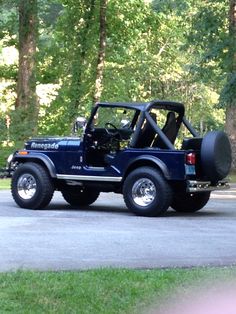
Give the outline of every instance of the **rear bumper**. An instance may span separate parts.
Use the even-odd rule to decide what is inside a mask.
[[[198,192],[204,192],[204,191],[208,192],[216,190],[225,190],[230,188],[230,186],[228,182],[226,181],[220,181],[215,185],[211,185],[213,184],[209,181],[199,181],[189,180],[187,183],[187,192],[193,193]]]

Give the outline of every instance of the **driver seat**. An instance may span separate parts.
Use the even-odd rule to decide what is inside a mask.
[[[156,132],[148,120],[145,120],[145,123],[142,129],[141,130],[136,143],[135,144],[135,148],[141,148],[150,147],[155,137],[156,133]],[[155,113],[151,112],[150,115],[154,121],[156,124],[157,122],[157,118]]]
[[[162,129],[162,131],[170,141],[173,145],[174,144],[177,134],[178,130],[177,125],[175,114],[174,112],[168,112],[165,125],[164,126]],[[153,144],[153,147],[163,148],[167,148],[165,144],[159,136],[157,136]]]

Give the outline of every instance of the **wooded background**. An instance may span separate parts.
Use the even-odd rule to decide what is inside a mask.
[[[0,165],[9,153],[22,146],[25,139],[37,135],[69,135],[72,123],[76,116],[88,116],[92,107],[96,101],[149,101],[153,99],[166,99],[179,101],[185,104],[188,118],[201,134],[213,129],[225,129],[231,140],[235,169],[236,145],[236,0],[78,0],[0,0]]]

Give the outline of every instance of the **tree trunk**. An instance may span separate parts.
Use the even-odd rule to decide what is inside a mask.
[[[100,0],[100,22],[99,35],[100,33],[99,40],[99,46],[98,57],[96,73],[95,90],[93,100],[94,104],[95,103],[99,101],[101,96],[103,87],[102,83],[103,77],[105,58],[106,37],[106,18],[107,0]]]
[[[233,162],[232,166],[235,171],[236,169],[236,94],[234,93],[235,89],[236,79],[236,0],[230,0],[229,19],[229,43],[230,41],[229,50],[229,59],[228,61],[229,65],[228,86],[231,86],[231,89],[229,89],[229,100],[226,112],[226,131],[228,134],[231,142]]]
[[[19,0],[19,64],[17,86],[17,90],[16,111],[20,112],[24,117],[25,122],[34,134],[37,128],[36,129],[38,114],[38,104],[36,92],[35,61],[36,48],[37,30],[37,0]]]
[[[231,144],[233,161],[232,166],[233,170],[235,170],[236,168],[236,105],[231,105],[233,106],[228,106],[228,108],[226,110],[226,131],[229,136]]]

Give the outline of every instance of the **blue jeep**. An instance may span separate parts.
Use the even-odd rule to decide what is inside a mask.
[[[87,123],[82,119],[77,119],[74,128],[75,134],[79,128],[83,128],[81,138],[77,136],[63,137],[34,138],[26,142],[24,149],[15,152],[10,163],[11,173],[13,171],[11,189],[14,200],[21,208],[38,209],[45,208],[51,200],[55,190],[59,190],[67,202],[75,207],[79,207],[91,204],[96,201],[100,192],[109,192],[122,193],[127,207],[135,214],[145,216],[155,216],[162,215],[170,206],[175,210],[181,212],[194,212],[202,208],[208,201],[212,190],[229,188],[229,184],[224,180],[230,171],[231,163],[231,149],[227,135],[221,131],[211,131],[201,138],[186,119],[184,115],[184,107],[181,103],[166,101],[152,101],[147,103],[99,103],[94,107]]]

